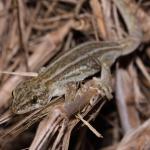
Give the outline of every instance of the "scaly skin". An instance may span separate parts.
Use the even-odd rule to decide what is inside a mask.
[[[23,82],[19,84],[13,92],[14,99],[12,105],[12,111],[17,114],[22,114],[45,106],[50,103],[52,98],[58,96],[69,95],[68,88],[69,90],[69,84],[75,84],[81,81],[90,76],[92,76],[96,73],[101,71],[101,79],[99,84],[105,90],[107,98],[109,94],[110,90],[108,91],[106,90],[110,89],[110,68],[117,58],[120,56],[128,54],[134,51],[139,45],[141,41],[142,37],[142,33],[139,27],[136,19],[128,7],[123,0],[114,0],[114,1],[118,8],[126,23],[129,32],[129,36],[124,39],[116,41],[110,41],[98,42],[94,41],[85,43],[78,46],[70,50],[60,57],[49,66],[46,70],[39,74],[39,76]],[[100,62],[101,68],[96,62],[93,58],[94,58]]]

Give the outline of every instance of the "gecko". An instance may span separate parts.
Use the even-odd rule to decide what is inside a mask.
[[[142,38],[142,32],[139,26],[139,23],[131,11],[126,3],[122,0],[113,0],[116,5],[126,24],[129,34],[129,35],[124,38],[120,40],[114,41],[94,41],[86,42],[77,46],[66,52],[64,54],[54,61],[36,77],[27,80],[20,83],[12,92],[13,96],[13,101],[11,106],[11,110],[16,114],[23,114],[45,106],[49,104],[53,101],[53,98],[58,97],[65,96],[65,101],[72,96],[77,87],[77,83],[81,82],[85,79],[96,74],[96,73],[101,72],[101,76],[99,81],[106,95],[109,100],[111,97],[110,74],[111,76],[110,70],[116,59],[120,57],[131,53],[138,47],[141,42]],[[99,64],[95,61],[98,60]]]

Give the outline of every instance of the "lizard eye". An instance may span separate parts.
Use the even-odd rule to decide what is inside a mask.
[[[38,97],[34,95],[32,99],[31,100],[33,104],[37,103]]]

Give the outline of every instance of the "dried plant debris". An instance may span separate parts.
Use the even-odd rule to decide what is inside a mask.
[[[150,119],[150,37],[150,19],[149,2],[145,0],[138,2],[139,1],[124,0],[138,20],[139,25],[143,32],[143,37],[142,42],[135,52],[128,56],[119,58],[115,64],[111,67],[113,99],[108,102],[108,98],[112,97],[111,90],[107,93],[105,88],[99,88],[104,86],[98,84],[98,81],[103,72],[98,73],[93,76],[86,79],[79,83],[76,83],[77,89],[74,90],[73,86],[69,88],[70,94],[63,97],[54,97],[51,103],[34,111],[23,114],[16,114],[12,111],[11,107],[13,99],[12,92],[19,83],[29,78],[36,76],[47,68],[47,66],[74,47],[82,43],[89,41],[115,41],[125,37],[129,34],[125,27],[129,25],[123,18],[121,13],[118,13],[118,10],[113,0],[54,0],[44,0],[40,1],[32,0],[2,0],[0,3],[0,149],[5,150],[18,150],[22,149],[39,150],[65,150],[69,149],[76,150],[92,149],[113,150],[128,150],[133,149],[146,150],[150,150]],[[91,56],[89,56],[97,65],[101,66],[100,61]],[[69,95],[73,95],[73,101],[66,102],[65,98],[70,99]]]

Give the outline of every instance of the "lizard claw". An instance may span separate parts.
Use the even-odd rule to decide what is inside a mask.
[[[109,99],[112,99],[113,97],[111,93],[112,93],[112,87],[104,81],[98,78],[93,78],[93,79],[101,92],[103,92],[101,93]]]

